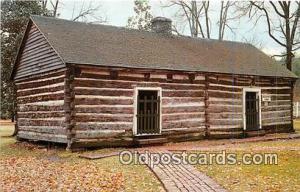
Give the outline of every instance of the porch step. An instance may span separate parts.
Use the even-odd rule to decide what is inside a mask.
[[[267,133],[266,132],[265,130],[258,130],[254,131],[245,131],[246,136],[249,137],[263,136]]]
[[[135,139],[135,144],[138,145],[150,145],[163,144],[168,142],[167,138],[161,137],[157,137],[159,138],[135,138],[134,141]]]

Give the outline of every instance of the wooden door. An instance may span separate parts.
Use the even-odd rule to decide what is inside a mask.
[[[137,103],[137,133],[138,135],[153,134],[159,134],[160,132],[160,99],[158,95],[158,91],[146,90],[139,90],[138,94]]]
[[[259,98],[257,93],[255,92],[246,92],[246,113],[246,130],[258,130],[259,128],[260,116],[259,111],[260,106],[259,105]]]

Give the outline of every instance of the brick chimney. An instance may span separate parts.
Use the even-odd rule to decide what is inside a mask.
[[[151,30],[154,32],[164,34],[171,34],[172,32],[172,20],[169,19],[164,17],[156,17],[151,20]]]

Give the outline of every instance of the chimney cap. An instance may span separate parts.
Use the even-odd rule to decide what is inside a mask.
[[[172,20],[169,19],[164,17],[156,17],[151,20],[151,27],[152,31],[157,33],[164,34],[172,34]]]
[[[172,22],[172,20],[168,18],[164,17],[159,17],[161,16],[157,17],[156,17],[151,20],[151,23],[158,22],[156,21],[165,22]]]

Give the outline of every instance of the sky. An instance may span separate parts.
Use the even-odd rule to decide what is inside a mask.
[[[100,6],[99,10],[94,14],[98,17],[100,17],[106,20],[105,24],[117,26],[126,26],[128,18],[135,14],[133,9],[134,5],[133,0],[84,0],[79,0],[75,1],[69,0],[61,0],[61,4],[59,6],[59,18],[68,19],[72,19],[80,10],[83,4],[86,8],[89,4],[91,2],[93,6]],[[269,36],[267,32],[266,23],[264,18],[256,24],[252,21],[245,17],[230,23],[230,24],[234,29],[235,33],[231,33],[228,29],[226,32],[224,40],[239,41],[245,41],[245,40],[253,42],[255,46],[262,50],[269,55],[280,54],[285,50],[273,40]],[[151,12],[153,16],[161,16],[169,18],[178,23],[178,19],[174,16],[178,9],[178,7],[164,7],[170,3],[170,2],[166,0],[149,0],[149,4],[151,7]],[[212,10],[210,14],[212,22],[212,38],[218,38],[217,24],[216,23],[219,16],[218,12],[220,6],[220,2],[216,1],[211,1]],[[189,32],[186,25],[185,29],[181,21],[181,26],[184,34],[189,36]],[[93,19],[89,17],[88,21],[92,21]],[[232,10],[232,14],[233,12],[236,10]]]

